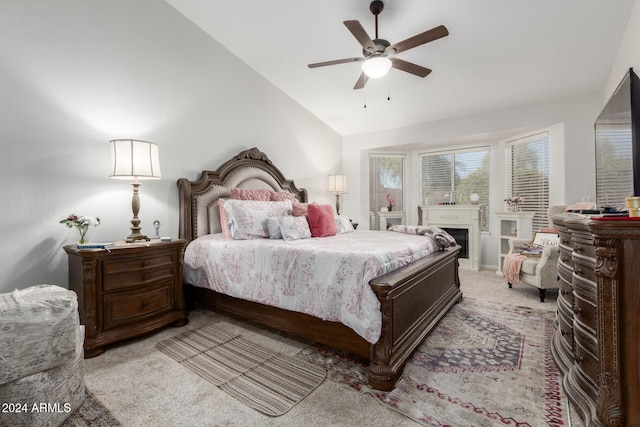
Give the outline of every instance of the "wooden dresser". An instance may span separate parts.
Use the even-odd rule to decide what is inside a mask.
[[[628,220],[598,220],[568,215],[557,215],[551,219],[560,231],[560,254],[558,265],[560,280],[556,328],[552,348],[553,356],[563,375],[563,386],[568,397],[576,406],[587,426],[640,426],[640,257],[640,221]]]
[[[85,336],[84,349],[85,358],[93,357],[103,353],[107,345],[151,332],[167,325],[181,326],[188,323],[188,312],[186,311],[182,289],[182,257],[187,240],[176,240],[168,242],[139,243],[112,247],[109,251],[102,249],[88,249],[78,250],[75,244],[63,247],[68,255],[69,269],[69,288],[78,294],[80,322],[85,326]]]

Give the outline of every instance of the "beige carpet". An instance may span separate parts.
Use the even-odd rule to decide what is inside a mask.
[[[248,407],[172,360],[155,350],[156,343],[186,330],[192,330],[208,324],[222,323],[228,331],[238,333],[263,347],[285,354],[293,356],[311,343],[298,341],[279,334],[228,318],[201,307],[190,313],[190,323],[182,328],[167,328],[153,335],[114,346],[100,356],[85,360],[85,383],[98,399],[125,427],[150,426],[287,426],[291,425],[322,426],[382,425],[417,426],[416,422],[381,405],[371,396],[364,396],[334,382],[326,380],[304,400],[280,417],[269,417]],[[476,272],[460,269],[461,285],[464,295],[480,300],[495,301],[508,305],[533,307],[554,312],[556,308],[557,291],[549,290],[544,304],[539,302],[537,288],[516,284],[512,290],[508,288],[505,281],[492,270]],[[566,398],[562,395],[562,404],[566,404]]]
[[[274,416],[281,416],[310,394],[327,376],[324,368],[297,358],[273,352],[243,338],[238,334],[231,334],[218,325],[208,325],[198,329],[182,333],[157,343],[156,348],[188,369],[206,379],[243,403],[267,415]]]

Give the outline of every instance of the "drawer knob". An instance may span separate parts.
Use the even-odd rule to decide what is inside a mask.
[[[141,307],[147,307],[149,305],[148,301],[143,301],[141,305],[143,306]]]
[[[568,292],[566,290],[562,289],[560,291],[561,295],[563,295],[563,296],[567,294]]]
[[[568,334],[568,331],[561,329],[561,335],[563,336]]]
[[[585,359],[581,356],[576,356],[574,359],[576,363],[579,363],[583,361]]]
[[[568,261],[568,257],[564,256],[561,258],[563,263],[569,262]]]
[[[148,280],[148,276],[149,278],[148,274],[144,274],[143,276],[143,280],[146,280],[144,281]]]
[[[574,270],[575,274],[580,275],[582,274],[582,270],[579,268],[575,268]]]
[[[582,312],[582,308],[578,307],[577,306],[574,310],[574,314],[576,314],[576,315]]]

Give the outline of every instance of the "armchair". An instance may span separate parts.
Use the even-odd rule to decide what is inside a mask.
[[[518,282],[533,286],[539,289],[540,302],[544,302],[546,293],[546,289],[555,289],[559,288],[557,267],[558,255],[558,248],[554,246],[548,246],[543,248],[542,252],[539,256],[527,257],[522,260],[518,277]],[[509,251],[507,257],[511,254],[521,253],[523,244],[530,242],[529,240],[521,239],[511,239],[509,242]],[[508,286],[512,289],[512,283],[508,279]]]
[[[540,301],[544,302],[547,289],[559,289],[559,280],[557,268],[558,256],[559,250],[557,246],[545,246],[539,256],[523,257],[519,258],[520,266],[517,281],[538,288],[539,292]],[[529,242],[529,240],[521,239],[510,239],[507,259],[513,254],[520,253],[524,244]],[[558,205],[548,207],[547,214],[551,228],[553,225],[550,219],[553,215],[564,212],[567,206]],[[506,276],[509,288],[512,288],[512,282],[515,282],[514,278]]]

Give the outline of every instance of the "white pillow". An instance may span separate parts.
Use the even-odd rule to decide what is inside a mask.
[[[266,218],[266,222],[269,236],[270,239],[283,239],[283,237],[281,231],[280,223],[279,219],[274,217]]]
[[[302,216],[297,217],[291,216],[287,216],[279,219],[281,232],[283,239],[289,241],[294,240],[311,238],[311,231],[306,217]]]
[[[268,238],[269,234],[267,226],[266,219],[270,217],[280,217],[292,215],[292,202],[288,200],[284,201],[264,201],[242,200],[229,199],[224,204],[224,209],[228,213],[230,226],[230,231],[232,238],[237,240],[261,238]]]
[[[337,232],[337,234],[347,233],[349,232],[353,232],[354,230],[353,226],[349,218],[343,215],[335,215],[334,218],[336,226]]]

